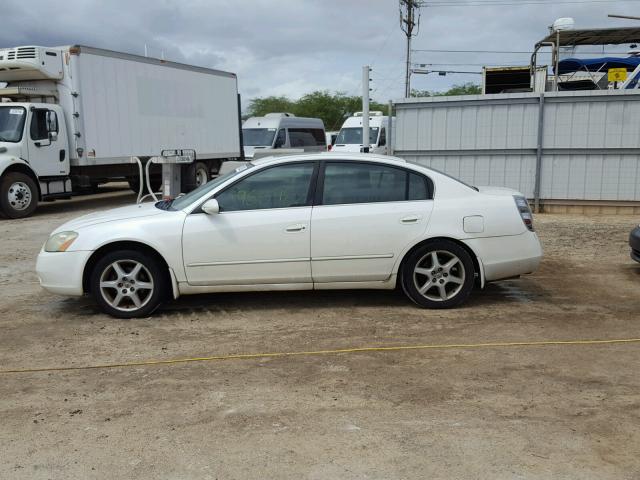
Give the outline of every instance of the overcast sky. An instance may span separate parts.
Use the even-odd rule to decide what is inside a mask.
[[[61,3],[48,0],[2,0],[3,27],[0,31],[0,46],[81,44],[141,54],[146,43],[151,57],[163,55],[168,59],[237,73],[244,103],[256,96],[285,95],[295,98],[316,88],[360,94],[361,65],[373,66],[373,98],[382,101],[401,97],[404,89],[404,37],[399,28],[398,0],[156,0],[152,1],[122,0],[66,0]],[[640,1],[596,2],[588,0],[584,3],[531,5],[446,7],[428,6],[422,9],[420,30],[412,45],[414,49],[528,50],[547,33],[547,26],[559,17],[573,16],[578,27],[634,26],[639,22],[606,18],[608,13],[640,15]],[[529,55],[427,53],[414,52],[414,63],[452,64],[433,67],[451,70],[480,70],[479,66],[462,64],[527,64]],[[420,89],[441,90],[452,84],[480,80],[480,76],[456,74],[442,77],[436,75],[414,76],[413,86]]]

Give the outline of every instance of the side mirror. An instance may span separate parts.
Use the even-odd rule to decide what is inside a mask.
[[[53,142],[54,141],[56,141],[58,137],[58,133],[54,131],[50,132],[49,133],[49,140]]]
[[[53,134],[54,132],[57,136],[58,130],[58,125],[57,116],[55,112],[51,110],[50,110],[46,112],[46,124],[48,133]]]
[[[209,199],[201,207],[204,212],[209,215],[214,215],[218,214],[220,210],[218,202],[216,199]]]

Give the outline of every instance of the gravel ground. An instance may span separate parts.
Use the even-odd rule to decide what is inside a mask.
[[[460,479],[640,479],[640,343],[608,345],[566,345],[379,352],[239,360],[79,371],[0,375],[0,479],[264,479],[399,479],[403,478]],[[447,311],[420,310],[398,293],[365,291],[222,294],[185,297],[169,305],[152,318],[124,321],[100,315],[90,298],[69,299],[42,292],[34,272],[35,255],[51,230],[62,222],[89,211],[132,202],[134,197],[120,190],[43,206],[34,217],[19,221],[0,221],[0,236],[5,246],[0,252],[0,369],[87,365],[238,353],[302,351],[370,346],[640,338],[640,267],[628,258],[627,236],[637,217],[538,215],[535,220],[546,253],[540,270],[533,275],[488,286],[486,290],[475,292],[463,308]]]

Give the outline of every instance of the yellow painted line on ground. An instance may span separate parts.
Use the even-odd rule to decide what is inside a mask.
[[[157,360],[76,366],[68,366],[33,368],[20,368],[4,370],[0,370],[0,374],[10,374],[71,371],[164,365],[171,365],[198,362],[233,360],[245,360],[249,359],[306,356],[331,355],[355,353],[388,352],[424,350],[517,347],[555,346],[568,345],[603,345],[640,343],[640,338],[632,338],[630,339],[581,340],[565,340],[506,342],[499,342],[468,344],[442,344],[394,346],[362,347],[308,351],[288,352],[276,352],[218,355],[213,356]]]

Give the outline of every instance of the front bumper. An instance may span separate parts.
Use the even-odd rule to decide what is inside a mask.
[[[46,252],[43,249],[37,257],[36,270],[41,286],[48,291],[56,294],[74,296],[79,296],[83,295],[83,276],[84,268],[90,256],[94,252],[90,251]]]
[[[630,234],[629,240],[629,244],[631,248],[631,255],[630,253],[631,258],[637,262],[640,262],[640,226],[632,230]]]

